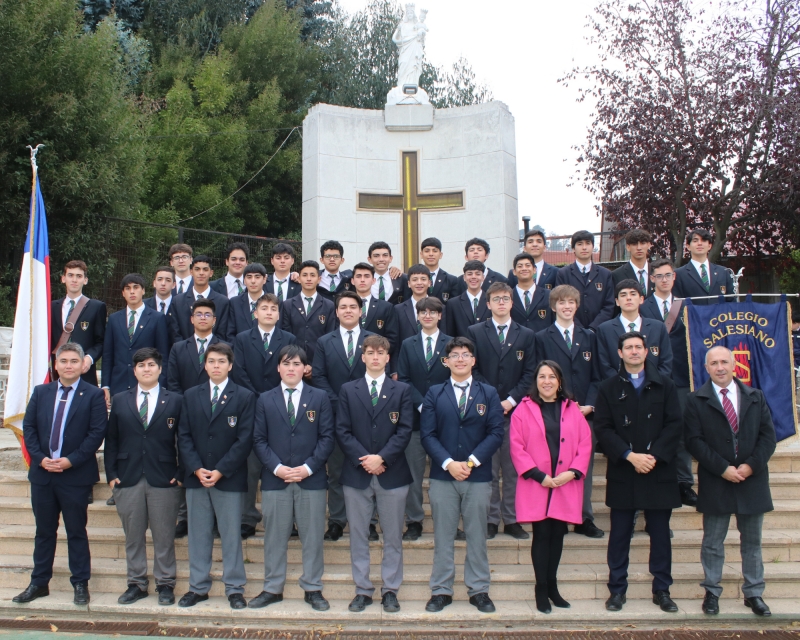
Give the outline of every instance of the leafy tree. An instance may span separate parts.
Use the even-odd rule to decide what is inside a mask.
[[[600,52],[601,62],[593,67],[573,69],[562,81],[581,83],[580,99],[596,102],[596,112],[578,159],[585,187],[603,200],[599,210],[621,228],[645,227],[655,234],[658,248],[682,262],[687,230],[700,225],[713,230],[715,237],[710,259],[716,260],[724,250],[735,253],[775,252],[784,244],[787,223],[798,216],[800,174],[796,167],[800,118],[799,66],[800,38],[800,5],[794,0],[767,0],[757,5],[728,0],[702,4],[688,0],[644,1],[604,0],[591,20],[592,42]]]

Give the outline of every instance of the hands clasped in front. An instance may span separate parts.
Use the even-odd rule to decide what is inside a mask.
[[[361,466],[371,475],[381,475],[386,469],[383,458],[379,455],[373,454],[360,457]]]
[[[726,480],[730,482],[737,483],[742,482],[753,474],[752,468],[747,464],[742,464],[738,466],[740,467],[728,466],[722,476]]]
[[[281,465],[276,472],[276,475],[287,483],[299,482],[310,476],[305,466],[293,467],[289,467]]]
[[[575,474],[570,470],[563,472],[554,477],[547,475],[542,482],[542,487],[554,489],[565,485],[575,479]]]

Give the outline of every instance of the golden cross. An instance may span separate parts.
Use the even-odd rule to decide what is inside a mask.
[[[439,210],[464,208],[464,191],[453,192],[420,194],[419,186],[418,156],[416,150],[402,153],[402,178],[403,190],[402,194],[384,194],[358,193],[358,209],[379,211],[394,210],[402,212],[403,222],[402,238],[403,242],[402,255],[403,271],[418,262],[417,253],[419,249],[419,210]]]

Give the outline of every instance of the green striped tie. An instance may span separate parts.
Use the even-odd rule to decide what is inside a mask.
[[[367,315],[367,300],[369,299],[362,299],[362,308],[360,321],[362,327],[365,324]]]
[[[205,345],[208,339],[198,339],[199,344],[200,342],[200,347],[198,351],[198,356],[199,362],[201,365],[204,361]]]
[[[257,303],[253,301],[251,301],[251,320],[255,320],[255,313],[256,305]]]
[[[348,342],[347,351],[348,363],[352,368],[354,358],[353,331],[347,331],[348,335]]]
[[[373,407],[377,405],[379,397],[378,398],[377,383],[374,379],[371,384],[371,391],[370,395],[371,401]]]
[[[212,416],[216,408],[218,401],[218,399],[219,387],[215,385],[213,389],[214,392],[211,401],[211,408]]]
[[[143,400],[139,408],[139,416],[145,431],[148,427],[148,401],[149,391],[142,391],[142,395],[144,396]]]
[[[641,269],[643,270],[638,270],[639,278],[639,283],[642,291],[642,295],[646,295],[647,289],[645,282],[644,276],[645,270]]]
[[[636,329],[636,324],[632,322],[628,324],[629,330],[629,332],[634,332]]]
[[[499,332],[498,334],[499,342],[504,342],[505,338],[505,330],[507,327],[507,325],[500,325],[497,327]]]
[[[701,276],[703,283],[704,287],[707,292],[710,291],[710,283],[707,270],[705,264],[701,264]]]
[[[426,354],[426,362],[430,369],[431,362],[433,357],[432,344],[432,337],[428,335],[427,339]]]
[[[289,395],[288,394],[287,410],[290,423],[291,426],[294,427],[296,419],[295,413],[295,409],[292,398],[292,394],[297,389],[287,388],[286,391]]]
[[[133,340],[135,325],[135,311],[131,310],[127,328],[130,342]]]
[[[564,332],[564,337],[568,350],[572,350],[571,349],[572,344],[571,339],[568,328],[567,330],[566,328]]]
[[[263,347],[266,352],[269,348],[270,333],[264,333],[263,338]]]
[[[278,281],[278,298],[279,302],[284,302],[283,286],[286,281],[286,279]]]
[[[383,276],[380,276],[379,281],[379,296],[378,296],[380,300],[385,300],[385,287],[384,283]]]
[[[668,316],[669,312],[668,302],[665,300],[662,301],[663,305],[663,316],[665,320]]]
[[[460,416],[463,419],[465,415],[466,405],[466,396],[469,385],[457,385],[453,385],[460,390],[461,394],[458,401],[458,408]]]
[[[477,297],[473,299],[473,315],[475,320],[477,320],[478,314],[478,299]]]
[[[235,283],[237,286],[238,290],[238,294],[241,294],[244,290],[239,279],[237,279],[236,278]]]
[[[524,293],[524,306],[526,313],[529,311],[530,303],[530,293],[527,289]]]
[[[336,287],[335,278],[334,276],[330,276],[330,285],[329,290],[332,294],[336,292]]]
[[[313,297],[305,297],[305,298],[307,302],[307,307],[306,311],[307,317],[311,313]]]

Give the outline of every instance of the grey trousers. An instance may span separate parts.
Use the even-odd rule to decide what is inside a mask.
[[[374,588],[369,576],[370,572],[370,556],[368,532],[376,501],[383,536],[381,574],[383,585],[381,591],[382,595],[390,591],[397,593],[403,580],[403,556],[402,537],[405,507],[408,491],[408,485],[388,490],[381,487],[377,476],[373,474],[369,486],[362,490],[347,486],[343,487],[350,528],[350,548],[352,573],[356,588],[356,595],[373,596]]]
[[[344,455],[337,441],[332,453],[327,462],[328,484],[327,498],[328,506],[328,522],[338,524],[344,528],[348,521],[342,485],[339,481],[344,461]]]
[[[177,521],[187,521],[188,517],[185,488],[183,487],[179,487],[180,491],[179,508],[178,507]]]
[[[263,466],[256,455],[252,450],[247,459],[248,477],[248,492],[242,494],[243,503],[242,508],[242,519],[241,524],[255,527],[262,521],[262,515],[256,506],[256,500],[261,473]]]
[[[676,455],[677,476],[679,484],[694,484],[694,477],[692,471],[692,458],[685,446],[683,433],[682,432]],[[682,412],[685,411],[686,402],[690,390],[689,387],[677,387],[677,391],[680,405]]]
[[[262,491],[262,506],[265,522],[264,545],[264,583],[263,590],[272,594],[282,594],[286,581],[288,544],[291,534],[293,522],[297,522],[302,549],[303,572],[298,582],[304,591],[322,591],[322,576],[324,571],[323,538],[325,527],[326,493],[325,489],[309,490],[301,489],[298,483],[289,483],[285,489],[279,490]]]
[[[405,453],[406,459],[410,468],[413,481],[409,488],[405,510],[406,523],[415,522],[420,524],[424,521],[423,498],[423,491],[422,487],[427,460],[427,454],[421,444],[420,431],[412,431],[411,439]]]
[[[507,525],[516,523],[515,501],[517,480],[517,473],[510,456],[510,444],[509,440],[510,420],[511,412],[505,416],[503,443],[500,448],[494,455],[492,459],[492,471],[493,475],[491,491],[491,498],[488,508],[488,522],[498,526],[501,520]],[[502,497],[501,499],[500,478],[502,474]]]
[[[175,524],[181,492],[179,486],[164,488],[152,487],[143,476],[136,485],[129,487],[114,487],[113,494],[125,535],[125,541],[128,585],[135,585],[146,592],[149,584],[148,573],[146,533],[149,526],[152,535],[154,551],[154,574],[156,586],[175,587],[177,566],[174,543]]]
[[[492,488],[488,482],[448,481],[431,479],[429,493],[434,526],[434,559],[430,583],[432,595],[452,595],[455,576],[454,549],[454,540],[460,517],[463,517],[467,548],[464,569],[464,575],[469,597],[481,593],[488,593],[491,581],[486,538],[487,523],[486,516]]]
[[[762,596],[765,587],[761,540],[764,514],[734,514],[737,521],[737,527],[740,534],[740,546],[743,580],[742,593],[746,598]],[[723,589],[720,585],[725,558],[724,541],[727,534],[730,520],[730,514],[721,515],[703,514],[703,539],[701,549],[701,562],[704,572],[704,579],[701,585],[707,591],[718,597],[722,594]]]
[[[212,584],[210,573],[212,565],[213,533],[214,518],[216,517],[221,540],[223,563],[223,579],[226,596],[236,593],[243,594],[246,581],[246,575],[243,559],[241,532],[241,513],[242,501],[241,492],[226,492],[213,488],[203,488],[187,488],[186,493],[188,512],[189,533],[188,538],[190,566],[190,590],[201,595],[207,594]]]

